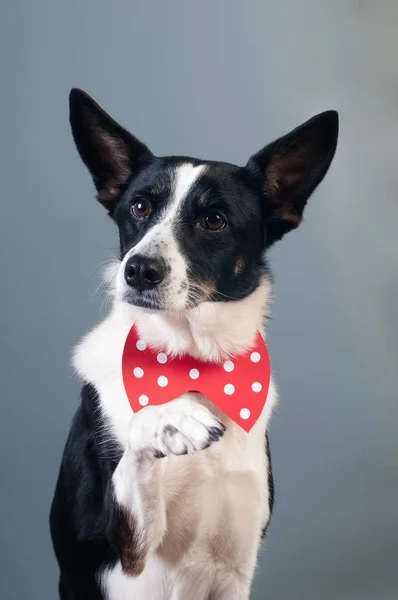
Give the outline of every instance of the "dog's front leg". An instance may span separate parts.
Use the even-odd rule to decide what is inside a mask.
[[[189,454],[205,449],[222,436],[225,429],[224,425],[203,406],[187,398],[180,398],[162,406],[148,406],[133,416],[131,421],[128,445],[114,473],[108,491],[108,507],[109,513],[108,538],[116,549],[120,558],[123,571],[130,576],[139,576],[144,569],[147,556],[159,546],[166,530],[166,502],[162,483],[160,459],[167,456]]]

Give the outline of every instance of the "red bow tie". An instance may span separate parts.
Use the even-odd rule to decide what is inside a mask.
[[[259,417],[266,401],[270,379],[270,364],[267,348],[259,331],[252,347],[243,354],[220,363],[204,362],[188,356],[172,358],[164,353],[149,348],[139,335],[134,324],[126,340],[122,360],[122,372],[125,389],[131,406],[135,413],[147,405],[161,405],[176,398],[189,391],[201,393],[213,403],[247,432],[251,429]]]

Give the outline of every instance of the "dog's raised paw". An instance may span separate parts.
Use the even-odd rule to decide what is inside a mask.
[[[148,406],[143,409],[133,416],[130,428],[130,447],[137,452],[147,451],[155,458],[161,458],[165,456],[191,454],[207,448],[214,443],[219,441],[226,429],[225,425],[205,407],[189,399],[182,398],[160,406]]]

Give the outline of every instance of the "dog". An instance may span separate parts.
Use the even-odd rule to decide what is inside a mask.
[[[327,173],[336,149],[338,134],[338,112],[325,111],[258,151],[243,167],[181,156],[155,157],[147,146],[114,121],[84,92],[74,88],[70,94],[70,122],[77,151],[93,177],[98,199],[119,229],[120,255],[108,280],[113,305],[109,315],[83,339],[74,352],[74,367],[84,382],[80,405],[74,417],[63,456],[50,515],[52,541],[60,569],[59,592],[61,600],[248,600],[257,557],[272,511],[274,492],[267,429],[278,396],[272,376],[262,414],[248,434],[200,393],[190,392],[159,406],[149,405],[133,414],[126,395],[121,370],[123,346],[134,323],[146,345],[173,356],[190,356],[205,362],[220,362],[240,355],[250,348],[258,331],[264,335],[272,296],[272,277],[267,258],[268,248],[300,224],[307,201]]]

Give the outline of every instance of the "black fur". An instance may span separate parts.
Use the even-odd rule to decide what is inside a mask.
[[[275,491],[273,473],[271,455],[268,433],[266,433],[265,440],[265,449],[268,461],[268,490],[269,496],[268,500],[269,508],[269,519],[265,524],[262,531],[262,538],[264,538],[266,534],[270,521],[273,511],[275,499]]]
[[[300,222],[306,201],[325,175],[335,152],[338,127],[337,113],[329,111],[314,118],[289,134],[264,148],[243,167],[222,163],[206,162],[207,169],[190,191],[176,227],[181,251],[187,259],[190,269],[190,280],[198,284],[213,301],[240,299],[251,293],[268,271],[263,252]],[[86,384],[82,389],[81,404],[74,418],[64,453],[51,511],[51,529],[53,544],[61,571],[59,591],[62,600],[99,600],[103,598],[96,577],[98,571],[120,559],[125,571],[133,575],[141,568],[134,555],[134,529],[127,516],[114,504],[111,477],[122,455],[122,450],[113,439],[105,438],[96,389]],[[198,160],[181,157],[157,158],[138,140],[114,121],[88,96],[79,90],[72,90],[70,97],[70,117],[73,134],[80,155],[92,174],[99,199],[119,228],[121,257],[141,239],[158,218],[161,210],[169,201],[172,167],[188,161],[194,164],[205,164]],[[132,213],[132,206],[139,200],[149,201],[151,210],[147,218],[138,220]],[[200,224],[217,214],[226,224],[220,230],[210,231]],[[271,467],[268,477],[270,513],[275,500]],[[130,302],[146,306],[150,299],[143,294],[130,298]],[[154,300],[151,295],[151,308],[162,309],[162,300],[160,296]],[[265,449],[271,466],[268,438],[265,439]],[[218,438],[223,432],[219,430],[212,432]]]
[[[82,390],[80,406],[75,415],[65,449],[51,510],[50,520],[53,545],[61,571],[59,592],[61,600],[93,600],[102,599],[94,576],[103,564],[112,564],[118,557],[116,550],[109,542],[107,534],[110,517],[108,497],[111,492],[109,485],[112,474],[122,455],[122,451],[112,439],[105,439],[101,427],[97,393],[91,385],[85,385]]]

